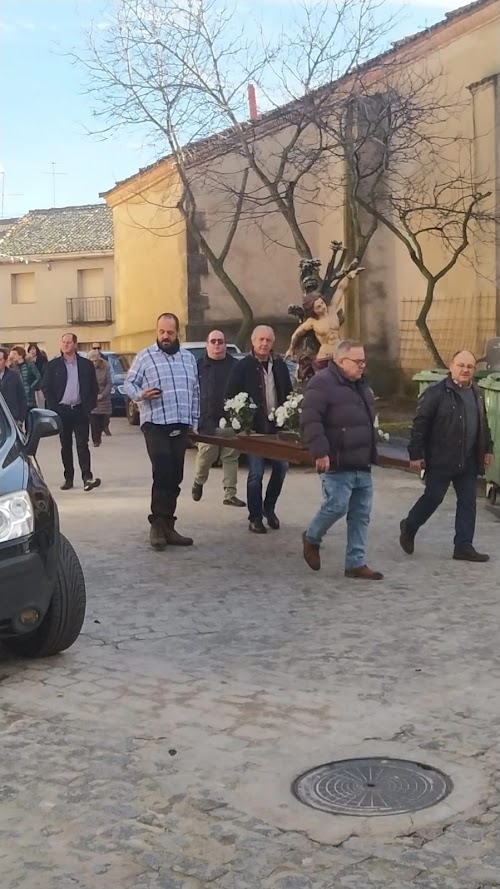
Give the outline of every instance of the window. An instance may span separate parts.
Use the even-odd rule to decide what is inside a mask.
[[[104,268],[90,268],[88,269],[82,269],[78,270],[78,297],[86,299],[96,298],[105,296],[104,289]]]
[[[28,304],[36,302],[35,287],[35,272],[24,272],[11,275],[11,300],[12,304]]]

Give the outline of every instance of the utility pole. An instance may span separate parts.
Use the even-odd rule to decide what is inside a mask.
[[[57,164],[56,162],[51,162],[51,171],[45,171],[42,175],[50,175],[52,178],[52,206],[55,207],[56,205],[56,176],[68,175],[63,172],[57,172],[55,168],[56,168]]]

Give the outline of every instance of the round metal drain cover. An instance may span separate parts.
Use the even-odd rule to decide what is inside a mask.
[[[308,771],[296,779],[292,787],[293,792],[300,801],[313,808],[334,814],[354,816],[378,816],[410,813],[436,805],[451,793],[453,786],[451,779],[439,770],[416,762],[378,757],[337,761],[323,765]]]

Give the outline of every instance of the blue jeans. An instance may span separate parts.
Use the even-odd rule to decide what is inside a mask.
[[[347,544],[345,566],[346,570],[364,566],[368,528],[373,498],[372,476],[368,471],[342,471],[322,473],[321,479],[323,502],[319,510],[313,519],[306,533],[307,538],[312,544],[320,545],[324,536],[335,522],[347,515]]]
[[[270,460],[254,455],[248,455],[247,501],[249,512],[249,521],[261,520],[264,513],[274,511],[288,468],[288,462],[277,460]],[[266,464],[271,466],[271,474],[263,503],[262,494],[263,480]]]

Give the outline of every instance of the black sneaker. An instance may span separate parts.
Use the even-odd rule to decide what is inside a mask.
[[[235,496],[223,499],[223,505],[226,505],[236,507],[245,507],[246,503],[237,497]]]
[[[74,485],[73,481],[67,480],[59,487],[63,491],[73,489]]]
[[[197,483],[193,483],[192,490],[192,499],[196,502],[200,501],[202,497],[203,491],[203,485]]]
[[[264,516],[266,520],[269,527],[274,530],[280,530],[280,522],[273,509],[272,511],[265,511]]]
[[[84,484],[84,491],[88,492],[93,490],[93,489],[97,488],[101,485],[101,481],[100,477],[95,479],[90,479],[85,481]]]
[[[400,524],[400,538],[399,540],[401,547],[406,554],[410,555],[414,553],[414,541],[415,535],[408,530],[406,520],[402,520]]]
[[[262,519],[257,519],[249,522],[249,531],[256,534],[266,534],[267,530],[263,524]]]
[[[474,547],[472,545],[459,549],[454,549],[453,560],[460,560],[472,562],[488,562],[490,558],[489,555],[477,552]]]

